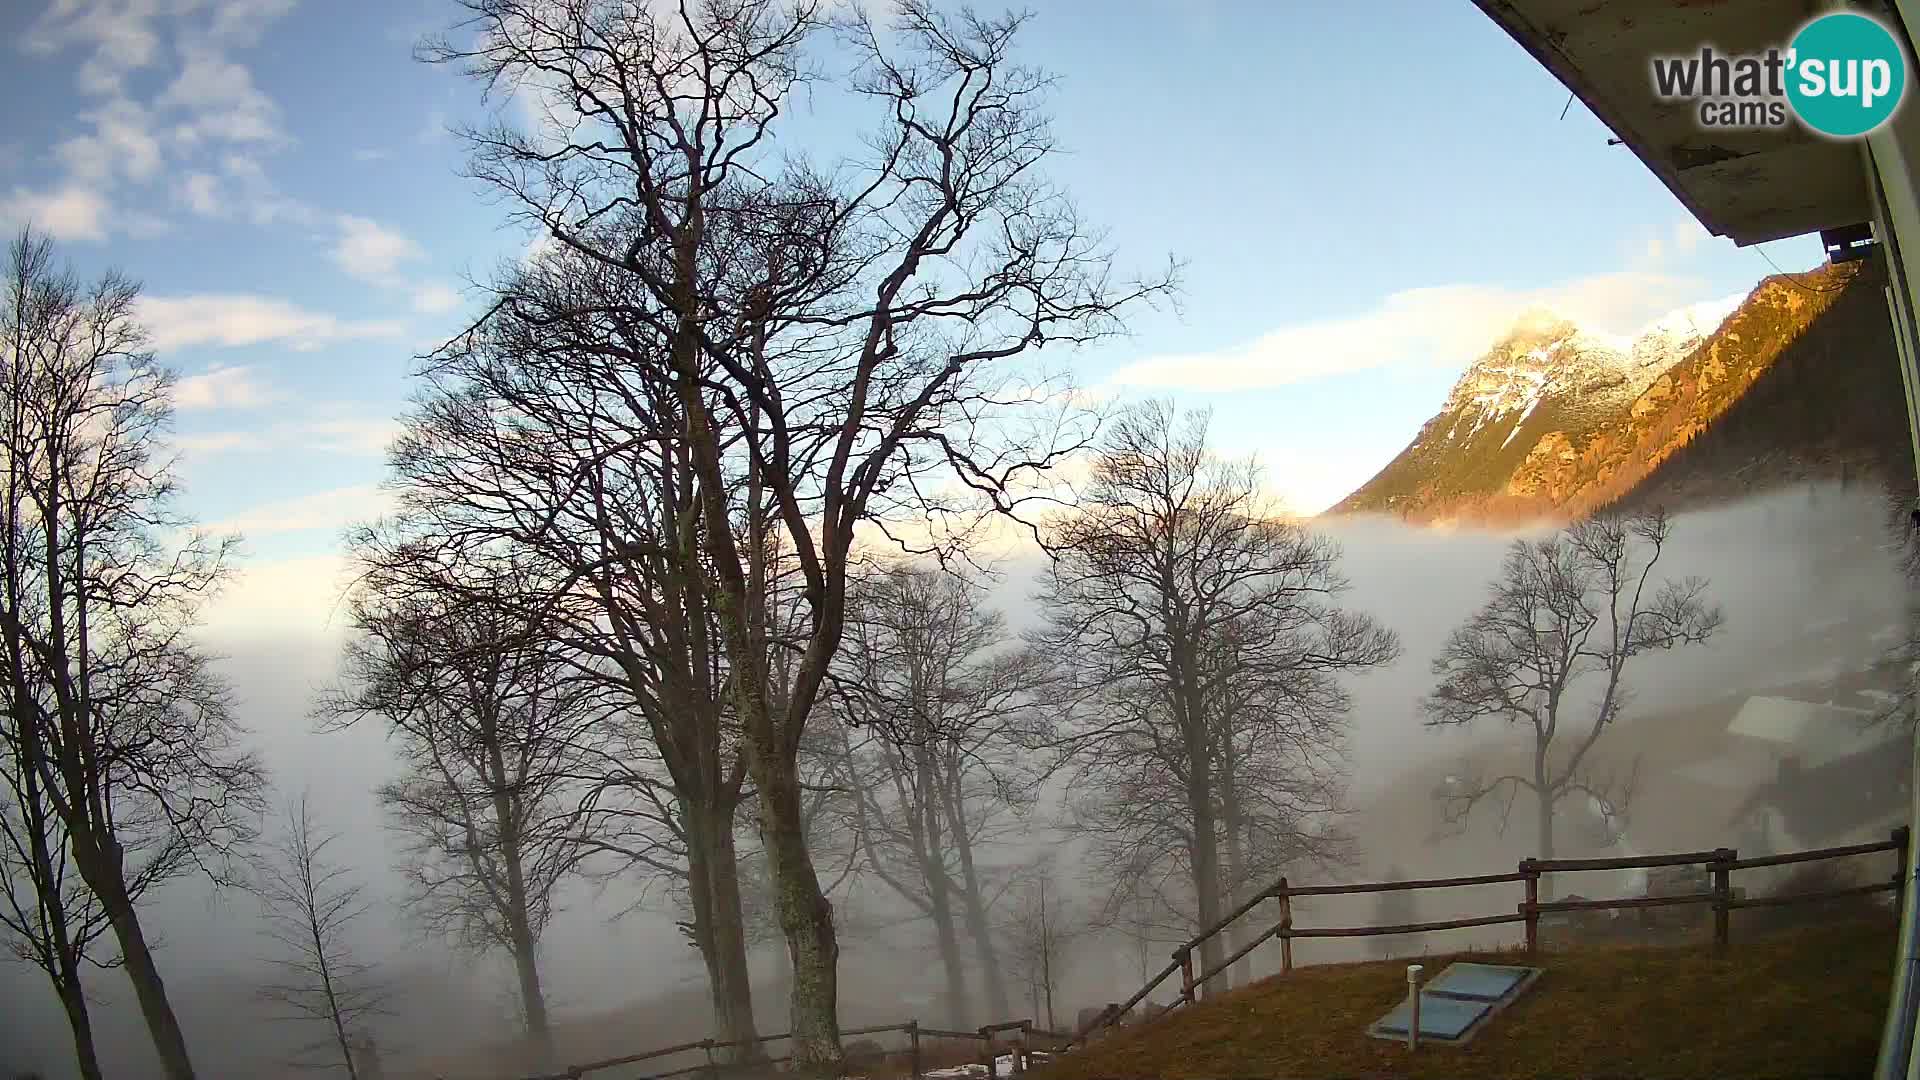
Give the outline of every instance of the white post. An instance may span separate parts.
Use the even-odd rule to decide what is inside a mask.
[[[1407,1036],[1409,1051],[1417,1049],[1420,1019],[1419,979],[1424,967],[1418,964],[1410,964],[1407,968],[1407,981],[1409,989],[1410,1015]]]

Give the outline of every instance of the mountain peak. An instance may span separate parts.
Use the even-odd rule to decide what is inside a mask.
[[[1794,345],[1844,293],[1847,313],[1829,334],[1856,334],[1854,311],[1873,309],[1872,288],[1852,288],[1853,270],[1828,266],[1800,276],[1832,286],[1764,280],[1749,293],[1678,306],[1627,337],[1602,333],[1548,310],[1529,309],[1462,374],[1442,408],[1411,443],[1373,479],[1334,508],[1334,512],[1384,511],[1425,520],[1517,520],[1521,517],[1565,517],[1620,499],[1708,430],[1792,346],[1802,355],[1814,344]],[[1833,364],[1815,363],[1808,379],[1835,379]],[[1778,438],[1760,437],[1767,454],[1785,453]],[[1806,398],[1814,391],[1796,383],[1791,397]],[[1851,350],[1887,345],[1877,332],[1870,346],[1848,345]],[[1831,460],[1858,455],[1850,443]],[[1853,425],[1841,424],[1833,430],[1854,438]],[[1864,400],[1886,391],[1861,389]]]

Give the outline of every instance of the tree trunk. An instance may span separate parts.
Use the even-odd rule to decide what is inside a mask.
[[[17,717],[16,760],[20,767],[24,790],[20,797],[29,839],[29,855],[33,864],[32,878],[46,918],[47,944],[57,970],[47,971],[67,1014],[75,1045],[76,1061],[83,1080],[100,1080],[101,1076],[81,974],[85,943],[75,944],[69,924],[61,875],[55,868],[47,814],[38,777],[42,761],[35,717]],[[14,691],[18,700],[28,700],[16,652]]]
[[[1198,932],[1211,928],[1223,914],[1217,829],[1211,799],[1206,791],[1207,780],[1203,764],[1188,780],[1189,807],[1193,822],[1192,874],[1196,892]],[[1222,939],[1216,933],[1200,942],[1196,978],[1214,968],[1224,956]],[[1213,997],[1212,983],[1200,990],[1203,997]]]
[[[970,1030],[972,1026],[971,1004],[967,990],[961,953],[955,921],[946,890],[937,889],[932,903],[933,909],[931,916],[935,924],[938,947],[945,973],[948,1004],[948,1024],[962,1030]]]
[[[1056,947],[1052,930],[1053,926],[1046,905],[1046,879],[1040,882],[1039,891],[1042,971],[1046,1005],[1047,1027],[1051,1030],[1057,1030],[1053,1017],[1053,998],[1056,979],[1053,969]]]
[[[913,750],[915,775],[899,788],[912,800],[910,834],[928,900],[928,914],[933,923],[946,982],[947,1024],[964,1030],[972,1027],[972,1014],[952,900],[953,884],[947,870],[944,837],[947,821],[943,780],[930,745],[931,735],[922,731]],[[965,839],[957,828],[952,835],[957,844]],[[984,974],[990,981],[991,971]]]
[[[793,1062],[797,1070],[835,1071],[843,1059],[837,1019],[837,943],[831,903],[822,893],[806,844],[796,763],[764,744],[773,740],[751,739],[749,750],[762,810],[763,833],[781,925],[786,936],[793,972],[790,1003]]]
[[[733,1064],[762,1060],[765,1051],[758,1041],[753,1007],[733,825],[733,808],[704,807],[683,799],[682,808],[689,831],[689,881],[694,907],[695,938],[708,974],[716,1040],[739,1045],[720,1048],[722,1060]]]
[[[974,944],[989,1007],[995,1020],[1010,1018],[1011,1009],[983,893],[982,885],[973,856],[962,805],[954,784],[942,783],[941,788],[961,872],[962,905],[969,935]]]
[[[1168,634],[1172,642],[1166,703],[1182,742],[1190,829],[1190,865],[1197,909],[1197,933],[1203,933],[1216,925],[1223,911],[1221,900],[1222,885],[1212,763],[1214,742],[1200,676],[1198,649],[1193,630],[1181,619],[1169,623]],[[1198,961],[1193,974],[1196,979],[1215,968],[1224,954],[1220,935],[1212,934],[1200,941]],[[1162,583],[1162,600],[1180,595],[1172,581]],[[1212,997],[1210,985],[1201,987],[1196,996]]]
[[[529,901],[521,858],[519,809],[513,781],[509,780],[495,720],[490,714],[482,720],[492,774],[492,798],[507,889],[505,921],[510,940],[508,946],[514,960],[527,1033],[540,1068],[553,1066],[555,1050],[537,962],[537,943],[529,915]]]
[[[1538,859],[1549,860],[1555,858],[1555,798],[1547,782],[1544,753],[1536,753],[1536,768],[1535,791],[1537,799],[1537,835]],[[1553,874],[1541,874],[1538,889],[1542,901],[1555,895],[1552,885]]]
[[[1191,869],[1197,907],[1197,932],[1203,932],[1215,925],[1223,913],[1221,898],[1221,873],[1211,767],[1211,747],[1204,731],[1203,712],[1197,700],[1180,701],[1179,697],[1198,698],[1197,691],[1189,693],[1186,688],[1176,688],[1176,705],[1186,705],[1183,728],[1187,763],[1186,789],[1191,825]],[[1224,956],[1222,939],[1216,934],[1201,940],[1195,978],[1213,969]],[[1213,992],[1210,984],[1201,988],[1200,996],[1211,997]]]
[[[75,1047],[77,1067],[82,1080],[103,1080],[94,1041],[89,1010],[80,982],[77,965],[61,964],[68,969],[62,977],[63,984],[59,989],[59,995],[68,1018]]]
[[[775,950],[777,967],[776,974],[777,997],[781,1000],[791,1001],[795,979],[791,950],[787,947],[783,936],[782,940]]]
[[[952,884],[945,867],[945,853],[940,841],[940,808],[929,801],[933,796],[927,789],[935,782],[930,774],[923,771],[921,775],[921,806],[914,809],[924,819],[920,827],[922,837],[916,851],[928,896],[928,914],[934,925],[938,949],[945,975],[947,1007],[945,1019],[949,1026],[965,1029],[972,1028],[971,1000],[968,992],[952,901]]]
[[[104,851],[76,837],[72,846],[76,865],[107,915],[123,959],[123,966],[131,983],[167,1080],[193,1080],[195,1073],[181,1027],[167,997],[164,984],[123,881],[117,841],[107,838]]]
[[[1226,840],[1226,878],[1227,890],[1226,903],[1237,907],[1244,899],[1248,887],[1243,830],[1229,742],[1221,761],[1220,780],[1223,824]],[[1251,956],[1243,956],[1229,972],[1229,986],[1244,986],[1251,982]],[[1235,952],[1243,947],[1253,932],[1248,919],[1243,918],[1234,923],[1229,932],[1229,941]]]
[[[513,956],[528,1036],[539,1065],[543,1068],[551,1066],[555,1058],[555,1050],[535,953],[536,944],[523,919],[509,930],[514,936]]]
[[[790,1018],[792,1064],[796,1071],[837,1072],[844,1063],[837,1020],[837,943],[831,903],[824,895],[807,847],[797,752],[799,732],[776,720],[770,697],[767,647],[755,624],[765,616],[765,592],[759,585],[760,549],[753,550],[756,583],[750,583],[733,530],[730,486],[721,467],[720,435],[714,430],[698,372],[700,310],[694,289],[701,207],[694,201],[687,230],[676,247],[675,329],[670,350],[678,399],[686,427],[686,442],[701,498],[706,547],[718,586],[718,605],[748,768],[756,789],[769,874],[793,966]],[[819,625],[802,661],[804,679],[820,677],[837,644],[841,612],[834,607],[842,595],[808,598]],[[751,482],[756,536],[760,511],[757,470]]]

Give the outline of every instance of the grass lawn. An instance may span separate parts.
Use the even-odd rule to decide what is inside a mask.
[[[1894,964],[1895,927],[1886,918],[1790,931],[1734,943],[1722,957],[1707,944],[1659,947],[1595,946],[1545,954],[1533,963],[1545,970],[1534,986],[1463,1046],[1423,1043],[1419,1050],[1367,1037],[1364,1029],[1406,995],[1404,960],[1306,968],[1257,983],[1137,1029],[1118,1032],[1033,1073],[1034,1080],[1135,1080],[1141,1078],[1473,1077],[1482,1080],[1512,1077],[1758,1078],[1868,1076],[1875,1061]],[[1454,960],[1528,964],[1522,953],[1472,953],[1422,958],[1429,979]]]

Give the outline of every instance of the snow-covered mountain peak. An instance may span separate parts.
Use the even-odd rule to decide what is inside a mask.
[[[1450,395],[1445,412],[1455,417],[1447,437],[1468,437],[1496,421],[1508,429],[1508,440],[1543,400],[1551,396],[1622,401],[1635,397],[1707,339],[1743,298],[1736,296],[1687,305],[1659,317],[1629,336],[1588,329],[1549,309],[1537,308],[1522,312],[1503,336],[1463,374]]]

